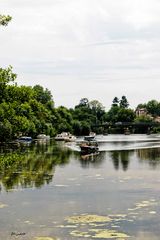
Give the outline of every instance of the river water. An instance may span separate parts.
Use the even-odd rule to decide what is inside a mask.
[[[87,239],[150,240],[159,240],[160,228],[160,135],[109,135],[107,136],[97,136],[100,152],[94,155],[81,155],[78,146],[74,143],[67,144],[54,142],[48,143],[39,143],[23,146],[14,150],[9,147],[1,148],[1,161],[6,157],[11,166],[0,166],[0,240],[10,240],[14,239],[27,240],[68,240]]]

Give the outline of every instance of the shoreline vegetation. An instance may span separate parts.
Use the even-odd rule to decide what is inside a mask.
[[[12,68],[10,65],[7,69],[0,68],[0,142],[4,142],[13,140],[23,135],[35,138],[39,134],[45,134],[53,137],[57,134],[63,132],[69,132],[77,136],[84,135],[88,135],[92,130],[98,134],[109,133],[124,133],[125,129],[121,124],[116,125],[115,123],[121,123],[125,122],[132,123],[137,123],[141,122],[146,123],[153,123],[160,115],[160,101],[152,100],[147,103],[141,103],[134,109],[129,108],[129,104],[125,95],[120,98],[116,97],[112,101],[110,109],[106,110],[104,106],[97,100],[88,101],[88,98],[82,98],[78,104],[73,108],[68,109],[64,106],[55,107],[53,97],[51,93],[47,88],[45,90],[41,85],[29,86],[19,86],[16,82],[17,75],[12,72]],[[147,133],[149,130],[154,133],[160,132],[160,126],[153,126],[151,130],[145,126],[133,127],[129,129],[130,133]],[[115,124],[115,126],[106,128],[102,125],[105,123]]]

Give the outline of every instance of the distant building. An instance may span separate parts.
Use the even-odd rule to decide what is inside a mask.
[[[160,116],[158,116],[154,118],[154,122],[160,123]]]
[[[146,108],[137,108],[136,111],[136,116],[147,116],[147,112]]]

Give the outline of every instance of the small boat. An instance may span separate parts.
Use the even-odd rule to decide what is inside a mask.
[[[38,136],[37,134],[37,139],[40,140],[50,140],[50,136],[48,135],[43,134],[39,134]]]
[[[87,142],[82,142],[80,145],[81,153],[86,153],[84,154],[88,153],[87,154],[91,153],[95,153],[98,152],[99,149],[97,141],[85,141]]]
[[[72,142],[76,141],[76,137],[74,135],[70,134],[68,137],[68,138],[65,139],[66,142]]]
[[[89,132],[91,133],[87,136],[84,136],[84,140],[89,141],[91,141],[95,139],[96,134],[93,132]]]
[[[27,143],[31,143],[32,141],[32,137],[24,136],[22,136],[17,139],[18,142]]]
[[[127,127],[124,131],[125,136],[126,135],[130,135],[131,134],[129,129]]]
[[[56,141],[61,141],[72,142],[76,140],[76,137],[70,133],[68,132],[62,132],[61,134],[57,134],[57,136],[55,138]]]

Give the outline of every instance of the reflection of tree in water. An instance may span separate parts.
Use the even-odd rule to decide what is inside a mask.
[[[92,164],[92,168],[94,166],[96,168],[101,165],[105,158],[105,152],[98,152],[100,153],[95,153],[84,155],[79,155],[78,158],[80,160],[82,168],[83,167],[84,168],[89,168]]]
[[[119,161],[120,163],[119,156],[119,152],[117,151],[115,151],[111,153],[111,158],[112,158],[115,169],[118,170],[119,168],[119,164],[120,166]]]
[[[133,151],[114,151],[109,153],[111,157],[112,161],[113,160],[114,167],[117,171],[122,165],[122,168],[125,172],[128,168],[129,163],[129,159]],[[80,155],[79,159],[83,168],[86,168],[92,166],[97,167],[101,165],[104,160],[106,160],[106,152],[104,151],[105,152],[100,152],[97,154]]]
[[[160,148],[152,148],[148,149],[140,149],[136,150],[137,155],[139,159],[141,162],[145,161],[149,161],[147,162],[151,165],[149,166],[155,167],[160,164]]]
[[[23,147],[15,151],[6,152],[0,155],[0,180],[6,190],[12,189],[12,188],[20,186],[25,188],[26,187],[35,187],[39,188],[45,184],[49,184],[52,180],[55,170],[55,166],[59,164],[63,165],[64,164],[68,163],[71,152],[67,147],[62,149],[56,145],[46,145],[40,144],[42,145],[36,145],[29,147]]]
[[[129,159],[131,155],[134,152],[132,151],[114,151],[110,153],[111,159],[113,160],[114,168],[117,170],[119,170],[120,166],[122,166],[122,168],[125,172],[128,168],[129,163]]]

